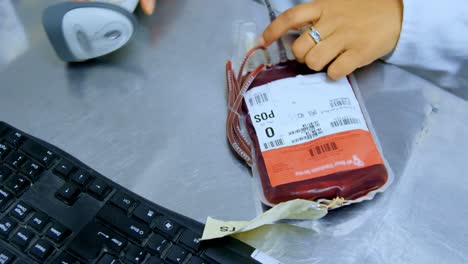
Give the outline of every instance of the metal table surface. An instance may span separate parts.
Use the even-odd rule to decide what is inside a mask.
[[[224,69],[225,60],[230,56],[232,22],[237,19],[253,19],[263,26],[268,22],[264,8],[249,0],[159,1],[154,17],[138,17],[140,26],[133,41],[123,50],[99,60],[77,65],[67,65],[56,57],[43,32],[40,19],[43,8],[54,1],[20,1],[0,0],[0,119],[64,149],[98,171],[133,191],[157,203],[202,222],[209,216],[227,220],[245,220],[253,218],[261,209],[247,169],[233,155],[226,142],[224,126],[226,111]],[[418,77],[396,67],[378,62],[357,71],[356,76],[386,157],[397,178],[384,195],[378,195],[375,200],[332,211],[324,218],[313,223],[313,230],[305,230],[295,227],[265,233],[265,239],[254,245],[285,263],[468,263],[468,211],[466,195],[468,188],[468,178],[465,170],[468,128],[466,124],[467,102]]]

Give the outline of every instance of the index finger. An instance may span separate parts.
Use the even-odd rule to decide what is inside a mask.
[[[155,8],[156,2],[156,0],[140,0],[140,4],[144,13],[147,15],[151,15],[153,12]]]
[[[314,21],[320,17],[321,11],[317,3],[315,2],[311,2],[298,5],[292,8],[287,10],[278,16],[271,24],[267,26],[262,35],[264,43],[262,43],[264,47],[268,47],[272,43],[287,33],[288,30],[299,27]]]

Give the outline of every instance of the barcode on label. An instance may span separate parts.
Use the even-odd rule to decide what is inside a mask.
[[[308,141],[315,138],[315,137],[310,134],[305,134],[307,135],[291,140],[292,145],[293,144],[303,141]]]
[[[270,101],[269,100],[267,93],[258,93],[260,94],[255,94],[253,97],[249,98],[249,102],[250,106],[257,105]]]
[[[343,117],[339,119],[336,119],[329,124],[333,127],[336,127],[348,125],[355,124],[360,124],[360,120],[357,118],[345,117]]]
[[[322,134],[323,134],[323,130],[320,128],[320,124],[318,121],[314,121],[314,122],[303,124],[301,128],[289,132],[287,133],[291,136],[297,134],[302,134],[302,136],[298,138],[291,140],[291,143],[294,144],[303,141],[308,141],[317,137]]]
[[[264,144],[264,149],[266,150],[276,147],[283,146],[284,144],[284,143],[283,139],[276,139],[276,140],[265,143]]]
[[[332,151],[337,150],[338,148],[335,142],[329,142],[331,143],[327,143],[316,146],[310,149],[309,150],[310,155],[313,157],[317,155],[318,155]]]
[[[301,134],[305,133],[307,134],[311,134],[316,137],[317,136],[323,133],[322,129],[320,128],[320,124],[318,121],[314,121],[306,124],[303,124],[301,128],[289,132],[287,133],[291,136],[292,135],[301,133]]]
[[[330,100],[330,107],[334,108],[336,107],[347,106],[351,105],[350,99],[348,98],[338,98],[336,99]]]

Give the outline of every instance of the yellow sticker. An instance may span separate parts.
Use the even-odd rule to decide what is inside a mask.
[[[204,231],[201,240],[208,240],[248,231],[264,225],[273,224],[281,220],[315,220],[321,218],[327,214],[327,208],[319,203],[312,201],[300,199],[296,199],[290,201],[284,202],[277,205],[253,219],[249,221],[225,221],[219,220],[209,217],[207,219]]]

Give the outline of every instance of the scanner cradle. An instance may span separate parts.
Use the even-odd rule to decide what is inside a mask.
[[[64,61],[73,62],[85,61],[94,58],[110,53],[122,47],[131,39],[134,34],[137,23],[135,18],[132,13],[137,5],[137,0],[130,0],[126,1],[120,1],[120,5],[103,2],[66,2],[60,3],[50,6],[44,11],[42,22],[48,37],[58,56]]]

